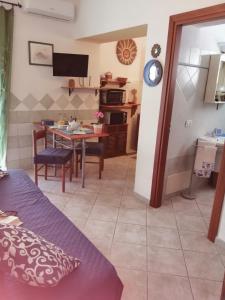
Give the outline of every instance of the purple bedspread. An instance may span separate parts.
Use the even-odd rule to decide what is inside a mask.
[[[20,170],[10,171],[10,175],[0,180],[0,210],[16,210],[24,223],[23,226],[31,230],[60,247],[71,256],[78,257],[82,262],[78,269],[61,281],[59,285],[53,288],[34,288],[18,282],[6,274],[0,273],[0,299],[9,300],[119,300],[121,297],[123,286],[113,266],[79,230],[53,205],[49,201],[26,174],[26,173]]]

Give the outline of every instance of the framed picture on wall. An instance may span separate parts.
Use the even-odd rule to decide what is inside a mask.
[[[45,66],[52,66],[53,64],[53,58],[54,46],[53,44],[38,42],[32,41],[28,41],[29,59],[29,63],[30,65]]]

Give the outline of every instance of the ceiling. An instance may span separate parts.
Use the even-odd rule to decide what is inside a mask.
[[[121,40],[122,39],[126,39],[133,38],[142,37],[147,35],[147,25],[145,24],[143,25],[137,26],[119,30],[106,33],[89,37],[83,38],[80,40],[85,41],[86,41],[98,43],[104,43]]]

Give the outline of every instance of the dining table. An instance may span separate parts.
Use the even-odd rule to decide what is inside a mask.
[[[81,131],[69,131],[53,127],[48,127],[47,130],[50,133],[52,133],[53,139],[53,145],[54,149],[57,145],[67,148],[72,149],[74,153],[74,158],[76,155],[76,150],[81,148],[82,154],[82,188],[85,188],[85,170],[86,148],[86,141],[90,139],[107,137],[110,135],[104,131],[100,133],[95,133],[90,128],[89,132]],[[61,138],[62,139],[57,139],[57,137]],[[63,142],[67,140],[67,143]]]

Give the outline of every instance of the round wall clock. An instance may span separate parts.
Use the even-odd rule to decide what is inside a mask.
[[[137,47],[135,42],[131,39],[125,39],[127,40],[122,40],[118,41],[116,48],[117,57],[119,61],[123,64],[128,65],[132,64],[137,54]]]
[[[144,79],[147,85],[153,87],[159,84],[161,80],[163,72],[163,69],[161,64],[158,60],[152,59],[154,60],[150,60],[145,66],[144,71]]]

